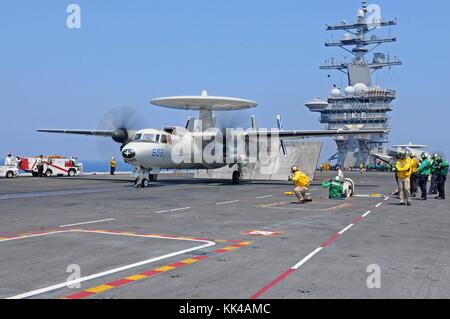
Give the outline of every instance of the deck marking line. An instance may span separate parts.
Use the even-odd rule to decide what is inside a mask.
[[[185,207],[183,208],[171,209],[170,212],[175,212],[179,211],[188,210],[192,208],[190,207]]]
[[[284,273],[273,281],[264,287],[259,291],[257,293],[250,297],[250,299],[254,300],[257,299],[266,292],[282,281],[291,274],[296,271],[294,269],[290,269]]]
[[[321,247],[320,247],[316,249],[316,250],[312,252],[298,263],[291,268],[291,269],[296,270],[300,268],[302,266],[313,257],[322,250],[325,248]]]
[[[363,215],[355,220],[355,221],[340,232],[334,235],[322,245],[308,255],[297,264],[292,267],[287,271],[267,285],[265,286],[255,294],[250,297],[251,300],[257,299],[267,292],[269,290],[282,281],[291,274],[296,271],[307,262],[317,254],[321,251],[326,248],[343,234],[346,232],[370,214],[373,212],[370,210]],[[376,206],[377,208],[383,205],[383,201]],[[387,197],[386,201],[390,197]]]
[[[93,221],[83,222],[73,224],[63,225],[59,226],[59,228],[64,228],[76,226],[83,225],[98,223],[104,222],[111,221],[115,220],[115,218],[108,218],[110,219],[97,220]]]
[[[154,269],[142,272],[136,275],[130,276],[126,278],[118,280],[105,284],[95,287],[87,289],[81,292],[75,293],[71,295],[66,296],[62,299],[82,299],[97,294],[135,282],[150,278],[155,275],[160,274],[167,272],[196,263],[209,258],[209,256],[198,256],[177,262]],[[238,248],[246,246],[252,243],[248,242],[242,242]]]
[[[371,214],[373,212],[370,210],[368,211],[364,214],[363,213],[362,218],[364,218]]]
[[[327,248],[329,246],[336,240],[341,236],[339,235],[341,234],[337,233],[334,235],[324,243],[320,246],[323,248]]]
[[[188,241],[202,242],[202,245],[187,249],[171,253],[139,262],[127,265],[84,277],[75,280],[69,281],[47,287],[24,293],[7,298],[8,299],[23,299],[38,295],[63,288],[84,282],[90,280],[106,276],[152,263],[184,254],[203,249],[216,245],[216,243],[211,241],[190,240]],[[182,240],[186,241],[185,239],[173,238],[158,236],[150,237],[145,235],[129,234],[121,234],[104,231],[73,230],[67,230],[65,231],[58,231],[41,234],[25,236],[6,240],[7,241],[41,236],[60,233],[80,232],[83,233],[109,234],[113,235],[137,237],[148,238],[156,238],[165,239]]]
[[[354,226],[356,225],[353,223],[351,224],[342,230],[337,234],[342,235]]]
[[[264,195],[266,196],[261,196],[255,198],[257,199],[261,199],[270,198],[274,196],[272,195]]]
[[[237,203],[240,201],[238,200],[232,200],[234,201],[220,202],[215,204],[217,205],[221,205],[230,204]]]

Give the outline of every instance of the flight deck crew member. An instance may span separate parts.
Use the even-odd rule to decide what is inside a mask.
[[[293,182],[295,186],[294,192],[298,199],[299,203],[299,204],[303,204],[307,202],[311,202],[312,201],[310,197],[309,197],[307,193],[309,189],[310,185],[309,179],[308,176],[299,170],[299,168],[295,166],[294,165],[291,169],[292,174],[289,178],[289,181],[293,181]]]
[[[115,173],[117,165],[116,159],[113,156],[110,162],[110,173],[111,175],[115,175]]]
[[[448,173],[449,167],[449,163],[441,158],[440,157],[436,160],[438,165],[437,167],[438,181],[438,186],[439,196],[435,199],[445,200],[445,186],[446,180]]]
[[[412,163],[411,186],[411,197],[416,197],[416,195],[418,188],[418,168],[420,164],[420,163],[416,156],[412,154],[411,153],[410,158]]]
[[[400,205],[405,205],[411,206],[410,193],[410,180],[412,168],[412,162],[410,158],[404,153],[400,153],[399,159],[396,164],[396,168],[398,179],[398,183],[400,198]]]
[[[336,176],[333,181],[325,182],[325,180],[322,184],[322,188],[329,188],[329,199],[344,199],[345,197],[343,184],[339,176]]]
[[[38,172],[38,176],[40,177],[43,177],[44,168],[44,164],[43,155],[40,155],[37,160],[36,163],[37,168]]]
[[[437,185],[438,176],[437,171],[437,160],[439,156],[438,154],[434,154],[431,159],[431,174],[432,178],[431,179],[431,183],[429,193],[430,195],[437,194],[438,194]]]
[[[12,154],[8,153],[4,163],[5,166],[15,166],[16,164],[12,156]]]
[[[429,177],[431,173],[431,163],[426,154],[422,152],[421,157],[421,162],[418,169],[418,174],[419,184],[421,191],[421,199],[423,200],[427,200],[427,185]]]

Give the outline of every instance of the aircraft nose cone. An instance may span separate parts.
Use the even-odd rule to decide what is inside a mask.
[[[132,159],[136,156],[136,152],[132,149],[125,149],[124,151],[123,149],[122,156],[126,159]]]

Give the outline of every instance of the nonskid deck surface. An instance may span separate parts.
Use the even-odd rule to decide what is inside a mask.
[[[24,177],[12,180],[0,180],[0,298],[322,298],[448,298],[450,294],[450,207],[447,202],[431,199],[427,202],[414,200],[412,207],[397,206],[398,199],[391,195],[396,188],[394,176],[382,173],[347,173],[356,181],[358,197],[347,201],[330,201],[320,181],[332,178],[332,173],[318,173],[311,190],[314,202],[306,205],[291,204],[296,198],[283,195],[292,189],[290,183],[255,182],[234,186],[227,181],[209,181],[195,180],[189,175],[164,175],[159,182],[146,189],[135,189],[129,176],[94,176],[44,179]],[[67,281],[76,287],[68,289]]]

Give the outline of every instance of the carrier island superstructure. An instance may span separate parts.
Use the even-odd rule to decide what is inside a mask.
[[[326,26],[327,31],[332,31],[342,32],[340,40],[325,43],[326,47],[338,47],[351,54],[351,59],[337,62],[334,58],[322,65],[319,69],[339,71],[345,74],[348,80],[347,87],[332,86],[329,98],[325,101],[317,98],[305,104],[311,111],[320,113],[320,122],[327,125],[327,129],[333,130],[342,129],[389,129],[389,119],[388,112],[394,111],[392,103],[396,97],[396,91],[373,85],[372,76],[376,71],[386,68],[401,65],[401,61],[387,54],[376,51],[381,45],[397,41],[396,37],[380,37],[376,33],[384,28],[397,25],[397,20],[382,20],[375,7],[368,6],[366,1],[362,1],[361,7],[357,13],[357,20],[354,24],[343,21],[339,25]],[[380,134],[372,136],[362,135],[349,136],[335,139],[338,149],[336,154],[332,156],[329,160],[337,160],[337,165],[347,168],[371,163],[375,161],[371,155],[372,151],[383,151],[383,147],[388,141],[388,134]]]

